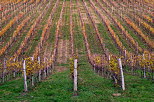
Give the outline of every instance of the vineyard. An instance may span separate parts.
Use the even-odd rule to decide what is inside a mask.
[[[150,102],[154,101],[154,31],[154,0],[0,0],[0,101],[18,101],[69,102],[125,102]]]

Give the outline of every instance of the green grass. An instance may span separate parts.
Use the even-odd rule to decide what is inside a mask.
[[[102,54],[103,52],[102,47],[101,49],[101,45],[98,40],[96,36],[96,33],[94,29],[91,24],[85,24],[86,33],[88,38],[88,42],[90,46],[91,52],[94,53]]]
[[[74,26],[73,27],[73,32],[74,36],[73,34],[74,38],[74,42],[75,52],[77,48],[78,50],[78,54],[83,54],[84,51],[82,50],[85,50],[84,42],[84,38],[82,33],[81,28],[79,25],[79,15],[75,14],[73,14],[72,17],[72,21]],[[76,9],[76,7],[72,8],[75,9]]]
[[[70,26],[69,25],[65,25],[63,26],[62,27],[62,39],[67,40],[71,39],[70,38],[69,34],[70,36]]]
[[[49,43],[54,43],[55,34],[56,30],[56,25],[53,25],[50,30],[49,40],[48,38],[47,41]]]
[[[83,50],[84,48],[85,50],[85,46],[83,45],[84,43],[83,39],[84,39],[80,28],[78,27],[80,26],[75,25],[74,28],[74,47],[80,50],[79,51],[79,52],[77,53],[82,54]]]
[[[61,9],[62,9],[62,5],[58,5],[60,6],[57,8],[55,13],[54,14],[52,22],[53,24],[51,28],[50,29],[49,39],[48,37],[47,42],[51,44],[51,42],[54,47],[55,36],[56,30],[56,26],[57,28],[56,24],[59,18]]]
[[[124,91],[122,96],[124,97],[117,97],[118,102],[119,101],[132,102],[150,102],[154,101],[154,95],[153,97],[154,92],[151,90],[154,90],[154,86],[152,80],[142,79],[138,77],[129,75],[125,75],[125,79],[126,87],[127,90],[125,92]]]
[[[16,80],[4,83],[4,85],[1,85],[0,88],[0,101],[13,101],[14,100],[15,101],[17,97],[19,97],[21,93],[23,90],[23,81],[20,79],[18,79]]]
[[[69,26],[70,20],[70,14],[69,10],[70,12],[69,3],[68,1],[64,2],[68,4],[65,4],[63,15],[62,19],[63,18],[62,22],[63,24],[63,26],[61,28],[62,32],[61,30],[62,35],[62,39],[67,40],[71,39],[70,38],[70,24]]]
[[[54,48],[54,44],[56,31],[57,27],[56,25],[59,19],[61,10],[62,9],[62,5],[59,5],[56,10],[56,11],[53,16],[52,20],[52,24],[50,28],[49,37],[46,42],[46,44],[51,44],[46,47],[48,47],[52,48],[50,49]]]
[[[112,39],[109,35],[109,34],[102,23],[101,23],[97,25],[98,27],[99,32],[101,36],[104,40],[104,42],[106,46],[106,48],[108,48],[110,52],[118,55],[119,54],[119,50],[118,49],[114,43]]]

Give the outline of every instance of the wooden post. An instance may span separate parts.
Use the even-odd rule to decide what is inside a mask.
[[[16,70],[14,70],[13,75],[14,79],[16,76]],[[15,63],[15,59],[14,57],[14,61]]]
[[[47,75],[46,72],[46,68],[44,68],[43,72],[44,70],[44,77],[45,79]],[[44,58],[44,62],[46,66],[46,58]]]
[[[16,71],[14,71],[13,74],[13,78],[17,77],[16,76]]]
[[[145,75],[142,77],[146,78],[146,69],[144,64],[143,74]],[[145,57],[143,53],[143,60],[145,60]]]
[[[26,68],[26,64],[25,59],[23,65],[24,78],[24,91],[27,92],[28,91],[27,86],[27,81]]]
[[[31,78],[32,83],[31,83],[33,87],[34,85],[34,75],[31,76],[32,80]]]
[[[122,90],[125,90],[125,85],[123,72],[122,65],[121,58],[118,58],[119,67],[120,67],[121,76],[122,86]]]
[[[41,70],[39,70],[39,81],[41,81]],[[40,57],[38,57],[38,60],[40,66]]]
[[[110,61],[111,60],[111,56],[109,54],[108,60]]]
[[[32,75],[31,78],[32,83],[31,83],[33,87],[34,85],[34,75]],[[34,61],[34,57],[31,57],[31,60]]]
[[[4,57],[4,65],[2,73],[2,81],[4,84],[5,80],[5,76],[6,66],[6,59]]]
[[[130,62],[131,68],[131,72],[134,73],[133,70],[134,66],[133,68],[133,55],[131,53],[131,64]]]
[[[95,73],[96,71],[95,66],[95,62],[94,64],[94,69],[93,67],[94,71]]]
[[[127,58],[127,53],[125,49],[124,52],[125,62],[126,64],[126,58],[127,60],[126,56]]]
[[[74,90],[76,93],[77,89],[77,59],[75,59],[74,62]]]
[[[110,73],[108,71],[107,72],[105,68],[104,71],[105,69],[105,74],[104,74],[106,78],[110,78],[110,74],[109,76]],[[108,65],[110,65],[110,61],[112,56],[110,54],[108,57]]]

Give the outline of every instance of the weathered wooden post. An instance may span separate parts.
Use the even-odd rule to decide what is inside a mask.
[[[125,90],[125,85],[123,72],[122,65],[121,58],[118,58],[119,67],[120,67],[121,76],[122,86],[122,90]]]
[[[77,90],[77,59],[74,59],[74,92],[78,91]]]
[[[44,70],[44,77],[45,79],[47,75],[46,72],[46,68],[44,68],[43,72]],[[44,59],[45,67],[46,65],[46,56]]]
[[[39,71],[39,81],[41,81],[41,68]],[[38,57],[39,66],[41,64],[40,59],[40,57]]]
[[[124,50],[124,54],[125,64],[126,65],[127,56],[127,52],[128,51]]]
[[[144,64],[143,74],[145,75],[142,77],[146,78],[146,69]],[[145,60],[145,55],[143,53],[143,60]]]
[[[51,71],[51,75],[53,73],[54,69],[54,61],[55,60],[51,59],[52,60]]]
[[[94,62],[94,68],[93,69],[95,73],[96,71],[95,66],[96,66]]]
[[[27,85],[27,81],[26,68],[26,61],[24,60],[23,66],[23,70],[24,74],[23,72],[24,76],[24,91],[27,92],[28,90]]]
[[[4,65],[2,73],[2,81],[4,84],[5,80],[5,76],[6,66],[6,59],[4,57]]]
[[[34,75],[32,75],[31,78],[32,83],[31,83],[33,87],[34,85]],[[34,57],[31,57],[31,60],[34,61]]]
[[[16,76],[16,70],[14,70],[13,75],[14,79]],[[15,63],[15,59],[14,57],[14,61]]]

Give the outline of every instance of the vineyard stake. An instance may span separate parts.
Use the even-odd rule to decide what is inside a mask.
[[[126,50],[124,50],[124,51],[125,63],[126,65],[127,54]]]
[[[45,79],[47,75],[46,72],[46,68],[44,68],[43,72],[44,70],[44,77]],[[46,64],[46,58],[45,56],[44,60],[45,66]]]
[[[41,81],[41,70],[39,70],[39,81]],[[39,66],[41,64],[40,59],[40,57],[38,57]]]
[[[32,80],[31,78],[32,82],[32,86],[34,86],[34,75],[32,75]]]
[[[27,82],[26,69],[26,64],[25,59],[23,65],[24,78],[24,91],[27,92],[28,91],[27,86]]]
[[[146,78],[146,69],[144,64],[143,75],[144,73],[144,78]],[[143,60],[145,60],[145,57],[143,53]]]
[[[33,79],[31,79],[32,81],[32,86],[34,86],[34,76],[33,74],[31,78]],[[34,57],[31,57],[31,60],[34,61]]]
[[[13,75],[14,79],[16,76],[16,71],[14,70]],[[15,59],[14,57],[14,61],[15,63]]]
[[[94,71],[95,73],[95,63],[93,69]]]
[[[4,84],[5,79],[5,75],[6,65],[6,59],[4,57],[4,62],[3,75],[2,76],[3,80],[2,80]]]
[[[121,58],[118,58],[119,65],[121,74],[121,76],[122,80],[121,78],[122,84],[122,89],[125,90],[125,85],[123,72],[122,65]]]
[[[74,62],[74,90],[76,93],[77,89],[77,59],[75,59]]]

